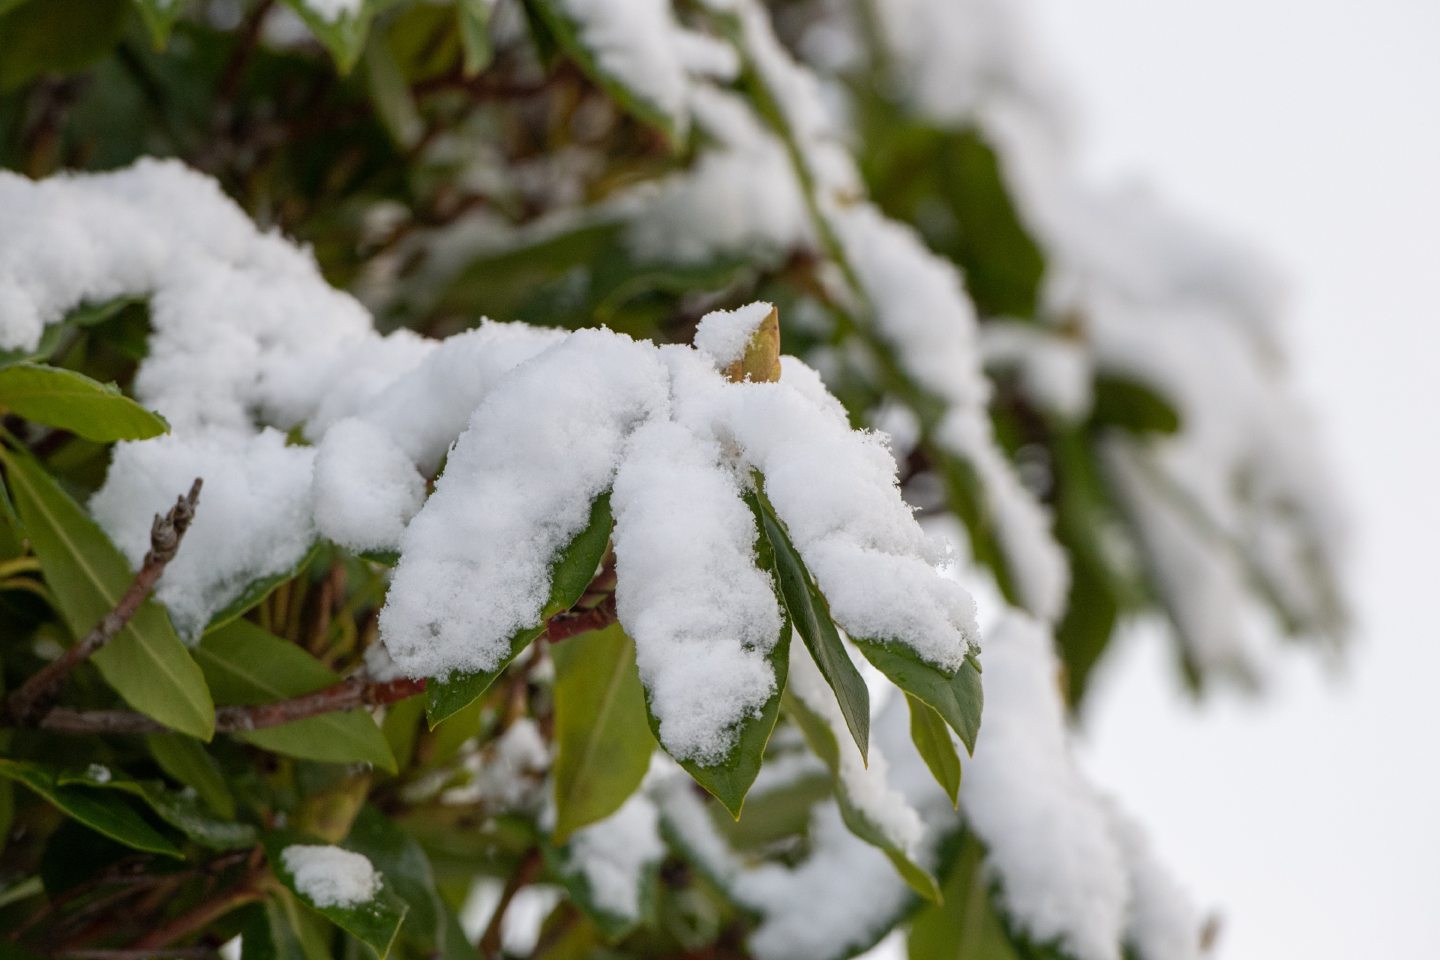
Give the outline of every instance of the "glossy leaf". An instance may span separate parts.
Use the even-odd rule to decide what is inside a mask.
[[[253,846],[259,836],[253,826],[215,817],[201,810],[194,796],[171,790],[156,781],[138,781],[103,771],[92,769],[80,772],[57,774],[54,781],[62,787],[75,787],[122,792],[139,800],[161,819],[201,846],[217,850],[241,849]]]
[[[267,632],[249,621],[237,620],[222,629],[206,634],[194,654],[219,703],[226,705],[248,705],[268,703],[320,690],[339,682],[340,677],[302,649]],[[307,718],[271,728],[235,732],[233,736],[277,753],[313,760],[340,763],[365,762],[392,773],[396,765],[385,738],[368,711],[358,708]]]
[[[40,766],[15,760],[0,758],[0,776],[26,786],[57,808],[80,823],[126,846],[142,851],[180,858],[180,850],[140,815],[129,801],[120,796],[77,786],[67,786],[60,783],[54,773]]]
[[[552,584],[550,598],[541,615],[546,618],[569,609],[578,601],[593,578],[605,554],[613,522],[608,494],[603,494],[593,503],[588,524],[561,554],[551,567]],[[511,661],[546,631],[543,619],[541,624],[520,631],[510,639],[508,651],[494,670],[457,674],[443,680],[433,680],[427,684],[427,717],[431,727],[468,705],[483,694]]]
[[[556,674],[554,690],[556,758],[552,777],[557,818],[552,833],[555,844],[563,843],[575,830],[610,816],[636,789],[647,772],[655,744],[647,720],[644,690],[636,670],[634,645],[618,624],[556,644],[552,651]]]
[[[284,886],[301,902],[356,938],[381,960],[389,955],[409,907],[397,893],[391,880],[381,872],[379,888],[370,900],[352,906],[322,905],[316,903],[302,890],[297,887],[294,875],[285,867],[282,850],[293,844],[308,844],[314,842],[292,834],[273,833],[265,836],[264,844],[271,869]]]
[[[373,807],[365,806],[358,813],[343,846],[366,856],[408,908],[400,936],[421,955],[432,956],[444,953],[448,933],[444,903],[437,890],[434,871],[422,847],[388,818]]]
[[[170,777],[195,791],[200,800],[223,818],[232,820],[235,816],[235,801],[215,760],[198,741],[180,734],[168,733],[156,733],[145,736],[146,746],[159,767]]]
[[[760,520],[775,559],[774,572],[778,581],[781,596],[795,630],[803,639],[822,675],[834,693],[849,730],[863,758],[867,757],[870,713],[868,688],[849,655],[830,615],[828,604],[792,543],[783,524],[762,491],[746,496]]]
[[[949,676],[908,649],[892,644],[854,639],[855,647],[895,684],[933,708],[956,733],[969,751],[973,751],[981,720],[983,696],[978,669],[969,658],[953,676]]]
[[[950,737],[950,732],[943,718],[930,706],[912,694],[906,693],[910,715],[910,730],[912,740],[920,756],[954,805],[958,805],[958,795],[961,779],[961,765],[959,756]]]
[[[27,420],[66,430],[88,439],[103,442],[146,439],[166,433],[169,427],[164,419],[125,396],[112,384],[104,384],[71,370],[27,362],[19,362],[0,368],[0,406]]]
[[[82,637],[119,602],[133,580],[127,561],[92,520],[35,461],[19,456],[6,456],[9,485],[29,539],[44,571],[47,585],[60,604],[60,613],[75,637]],[[132,707],[174,730],[207,740],[213,735],[214,709],[204,675],[175,632],[165,611],[148,600],[119,634],[91,658],[111,687]]]

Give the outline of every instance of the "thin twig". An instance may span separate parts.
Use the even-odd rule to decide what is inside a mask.
[[[329,713],[390,703],[416,695],[425,689],[425,681],[405,678],[376,683],[359,677],[351,677],[339,683],[315,692],[268,704],[224,707],[216,710],[216,732],[230,732],[264,729]],[[84,711],[56,708],[41,718],[37,725],[42,729],[54,732],[78,734],[115,734],[161,732],[169,729],[146,715],[124,710],[102,710]]]
[[[193,519],[203,480],[196,478],[187,494],[181,497],[167,514],[154,516],[151,533],[151,547],[133,580],[114,608],[104,615],[89,633],[19,687],[6,701],[4,713],[17,724],[29,724],[43,712],[59,693],[72,670],[92,656],[123,630],[149,596],[168,564],[174,557]]]
[[[510,877],[503,890],[485,930],[477,943],[477,948],[480,960],[494,960],[500,956],[501,938],[504,919],[508,909],[516,894],[524,887],[531,883],[538,874],[542,863],[542,858],[539,850],[531,850],[514,874]]]

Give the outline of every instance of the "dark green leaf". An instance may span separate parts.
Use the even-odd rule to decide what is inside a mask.
[[[400,935],[424,957],[444,953],[447,930],[444,904],[436,888],[434,872],[422,847],[384,815],[368,805],[360,810],[342,846],[365,855],[409,908]]]
[[[23,784],[69,816],[98,832],[131,848],[178,858],[182,856],[180,850],[146,821],[129,801],[120,796],[81,787],[61,785],[53,773],[37,765],[0,757],[0,776]]]
[[[121,35],[129,8],[128,0],[66,0],[62,2],[25,2],[0,15],[0,36],[3,40],[4,55],[0,57],[0,92],[8,91],[38,76],[71,73],[82,69],[108,52]]]
[[[9,481],[27,535],[42,565],[47,584],[60,605],[60,613],[75,637],[83,636],[118,603],[133,579],[127,562],[88,516],[37,463],[23,456],[6,456]],[[91,658],[106,680],[130,706],[177,731],[207,740],[213,735],[214,709],[204,676],[177,635],[163,609],[148,600],[119,634]]]
[[[146,439],[166,433],[169,427],[165,420],[124,395],[112,384],[103,384],[74,371],[27,362],[0,367],[0,406],[27,420],[63,429],[98,442]]]
[[[206,634],[194,654],[219,703],[226,705],[250,705],[268,703],[320,690],[339,682],[340,677],[296,645],[275,637],[249,621],[237,620],[218,630]],[[359,708],[302,719],[271,728],[236,732],[234,736],[268,750],[305,759],[339,763],[366,762],[393,773],[396,764],[381,731],[367,711]]]
[[[161,770],[178,782],[195,790],[200,800],[225,819],[233,819],[235,815],[235,801],[215,760],[198,741],[180,734],[170,733],[159,733],[146,735],[146,745]]]
[[[212,616],[205,628],[205,632],[216,631],[236,620],[258,605],[278,587],[299,575],[311,564],[319,552],[320,544],[316,542],[294,567],[283,572],[252,581],[242,590],[240,594],[220,611]]]
[[[198,844],[216,850],[239,849],[253,846],[259,836],[252,826],[214,817],[201,810],[194,796],[167,789],[157,781],[137,781],[105,771],[93,769],[78,773],[63,773],[56,775],[55,780],[61,787],[77,787],[121,792],[141,800],[160,818]]]
[[[1152,433],[1173,434],[1180,428],[1180,416],[1174,405],[1153,388],[1137,380],[1110,374],[1099,374],[1094,383],[1094,401],[1091,417],[1093,422],[1100,425],[1120,427],[1138,433]]]
[[[863,679],[848,654],[830,615],[828,604],[790,540],[783,524],[761,490],[746,497],[760,520],[765,536],[774,552],[776,573],[783,602],[796,631],[803,639],[822,675],[833,691],[851,734],[863,758],[867,757],[870,713],[868,690]]]
[[[318,905],[297,887],[294,876],[285,866],[283,852],[286,847],[296,844],[309,844],[313,842],[294,835],[275,833],[265,835],[264,843],[271,868],[275,875],[296,898],[362,942],[381,960],[388,956],[409,908],[397,893],[390,879],[381,872],[379,889],[369,901],[352,906]]]
[[[961,766],[959,756],[950,737],[950,731],[942,717],[929,704],[906,692],[911,721],[910,727],[912,739],[921,757],[954,805],[958,805],[958,794],[961,778]]]
[[[980,724],[983,700],[979,674],[975,664],[968,659],[953,676],[948,676],[938,668],[924,661],[911,650],[895,645],[851,638],[859,650],[895,684],[933,708],[957,734],[969,751],[973,751]]]
[[[647,722],[644,690],[636,668],[634,645],[618,625],[572,638],[552,647],[556,673],[554,699],[556,758],[553,773],[556,820],[552,835],[555,843],[564,843],[573,831],[609,816],[636,790],[647,771],[655,743]]]
[[[535,640],[544,634],[546,628],[542,625],[521,631],[511,639],[507,652],[495,670],[456,674],[444,680],[431,679],[426,685],[426,712],[428,721],[432,729],[444,720],[468,706],[485,693],[508,664]]]
[[[603,494],[592,504],[589,522],[553,564],[551,570],[552,583],[550,598],[543,612],[544,618],[567,610],[578,601],[593,578],[604,556],[613,523],[608,494]],[[444,680],[431,680],[427,685],[427,717],[432,728],[442,720],[468,705],[484,693],[509,663],[545,631],[544,621],[540,625],[520,631],[510,641],[507,652],[495,670],[456,674]]]

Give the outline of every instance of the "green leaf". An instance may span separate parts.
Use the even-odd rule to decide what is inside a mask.
[[[19,362],[0,368],[0,405],[27,420],[63,429],[97,442],[148,439],[168,432],[168,425],[164,419],[125,396],[112,384],[103,384],[74,371],[27,362]]]
[[[372,36],[364,49],[363,72],[371,102],[378,118],[399,149],[408,150],[416,144],[424,132],[425,125],[413,98],[407,78],[403,72],[389,43],[382,36]]]
[[[78,787],[122,792],[141,800],[164,821],[198,844],[216,850],[243,849],[254,845],[259,835],[253,826],[211,816],[200,809],[195,797],[167,789],[157,781],[139,781],[116,775],[107,770],[92,769],[83,772],[57,774],[54,779],[61,787]]]
[[[829,612],[828,604],[789,538],[787,531],[763,492],[759,488],[746,498],[760,519],[765,536],[774,552],[776,573],[784,605],[795,628],[803,639],[822,675],[834,693],[849,730],[863,758],[867,758],[870,713],[868,688],[845,648]]]
[[[292,834],[273,833],[265,835],[264,844],[271,868],[275,875],[298,900],[362,942],[381,960],[388,956],[409,908],[397,893],[391,880],[380,871],[379,889],[371,899],[353,906],[319,905],[297,887],[294,875],[284,866],[283,849],[293,844],[308,844],[312,842]]]
[[[150,33],[156,50],[164,49],[174,25],[182,12],[187,0],[135,0],[142,19]]]
[[[171,733],[148,734],[145,739],[147,748],[161,770],[178,782],[196,791],[200,800],[225,819],[233,819],[236,814],[235,801],[215,760],[198,741],[183,735]]]
[[[945,721],[936,711],[922,700],[907,692],[906,696],[910,712],[910,728],[912,740],[925,763],[954,805],[958,806],[958,794],[961,778],[961,764]]]
[[[0,36],[3,40],[4,56],[0,58],[0,92],[7,92],[41,75],[73,73],[86,67],[109,51],[121,36],[129,8],[127,0],[65,0],[65,2],[25,2],[0,15]]]
[[[343,845],[347,849],[364,854],[384,876],[387,884],[408,907],[400,937],[425,957],[444,953],[448,932],[444,904],[437,890],[433,868],[422,846],[381,813],[368,805],[360,810]]]
[[[957,852],[950,859],[951,866],[942,889],[943,903],[924,905],[913,919],[907,939],[908,960],[1019,960],[1017,953],[992,905],[981,862],[981,849],[972,836],[965,836]]]
[[[769,740],[777,720],[788,676],[791,636],[790,622],[786,618],[782,623],[778,637],[767,659],[775,677],[775,692],[757,714],[741,721],[736,742],[727,756],[716,764],[702,765],[690,760],[679,760],[680,765],[703,787],[718,799],[736,819],[740,818],[746,795],[759,772]],[[773,573],[776,561],[769,541],[759,533],[759,518],[757,514],[757,563],[760,569]],[[647,714],[652,731],[659,742],[659,724],[651,708],[648,689],[646,695]]]
[[[545,612],[546,617],[568,610],[578,602],[593,579],[605,555],[613,525],[613,519],[609,493],[604,493],[593,502],[587,525],[562,554],[551,570],[551,596]]]
[[[634,792],[647,772],[655,744],[647,722],[644,690],[636,670],[634,645],[618,624],[556,644],[551,650],[556,672],[554,700],[556,759],[553,773],[556,820],[552,834],[555,844],[563,843],[575,830],[608,817]]]
[[[815,712],[801,697],[791,694],[785,698],[786,711],[796,722],[813,750],[830,769],[834,779],[834,793],[843,821],[853,835],[878,849],[890,859],[897,872],[915,892],[927,900],[937,903],[941,897],[938,884],[930,872],[910,858],[907,853],[892,841],[880,824],[876,823],[854,798],[845,778],[841,776],[840,749],[835,730],[827,719]]]
[[[1118,427],[1138,433],[1174,434],[1180,427],[1180,416],[1175,406],[1152,387],[1137,380],[1114,374],[1097,374],[1094,385],[1094,400],[1091,416],[1092,422],[1101,425]]]
[[[181,851],[146,821],[128,801],[119,796],[74,786],[65,786],[58,782],[55,774],[37,765],[0,757],[0,776],[24,785],[69,816],[88,827],[126,846],[147,852],[182,858]]]
[[[608,492],[598,497],[592,505],[589,522],[553,564],[551,570],[552,584],[550,598],[542,614],[544,618],[569,609],[581,598],[603,560],[613,522]],[[544,619],[539,625],[519,631],[511,638],[507,652],[495,670],[456,674],[444,680],[431,680],[427,685],[427,718],[431,727],[468,705],[483,694],[511,661],[546,631]]]
[[[86,514],[35,461],[23,456],[5,456],[10,486],[27,535],[41,563],[48,587],[58,600],[62,617],[76,638],[83,636],[118,603],[133,579],[127,561]],[[205,678],[176,633],[164,610],[148,600],[120,633],[91,658],[103,677],[130,706],[172,729],[207,741],[213,735],[214,709]]]
[[[267,703],[321,690],[340,681],[340,677],[296,645],[275,637],[249,621],[239,620],[205,635],[194,654],[219,704],[248,705]],[[271,728],[234,732],[234,736],[267,750],[304,759],[340,763],[366,762],[388,772],[396,772],[395,762],[385,738],[367,710],[358,708],[307,718]]]
[[[641,121],[662,131],[672,144],[678,143],[683,132],[680,119],[668,113],[665,108],[626,83],[624,79],[605,69],[601,64],[601,58],[582,39],[583,25],[571,17],[566,4],[557,0],[527,0],[526,7],[535,11],[568,57],[621,107]]]
[[[341,74],[348,74],[355,65],[363,51],[373,13],[370,0],[362,0],[359,13],[341,12],[333,21],[324,17],[303,0],[285,0],[286,4],[304,21],[314,35],[328,51]]]
[[[532,642],[544,634],[545,628],[544,624],[518,632],[509,642],[508,650],[495,670],[455,674],[445,680],[430,679],[426,688],[426,713],[428,722],[432,729],[448,718],[464,709],[485,693],[504,669]]]
[[[489,20],[493,6],[488,0],[458,0],[455,4],[459,30],[464,49],[464,72],[466,76],[474,76],[488,67],[493,59],[493,46],[489,30]]]
[[[883,673],[900,688],[932,707],[956,733],[969,751],[973,751],[980,724],[983,704],[983,693],[976,664],[968,658],[954,676],[948,676],[940,669],[926,662],[911,650],[892,644],[851,638],[857,648]]]
[[[206,633],[220,629],[236,620],[258,605],[278,587],[300,575],[313,561],[320,551],[320,545],[317,541],[291,569],[252,581],[246,585],[239,595],[211,618],[204,629]]]

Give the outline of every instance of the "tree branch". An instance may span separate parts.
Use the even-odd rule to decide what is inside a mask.
[[[377,682],[358,677],[352,677],[321,690],[268,704],[217,708],[215,728],[218,733],[265,729],[328,713],[390,703],[416,695],[425,689],[425,681],[406,678]],[[120,710],[80,711],[57,707],[40,719],[37,726],[47,731],[76,734],[108,734],[161,732],[169,729],[144,714]]]
[[[169,562],[173,559],[193,519],[203,481],[196,477],[188,494],[180,497],[168,513],[154,516],[151,533],[151,546],[139,570],[118,603],[81,639],[12,693],[5,703],[4,713],[16,724],[31,724],[59,694],[71,670],[89,658],[122,631],[149,596]]]

